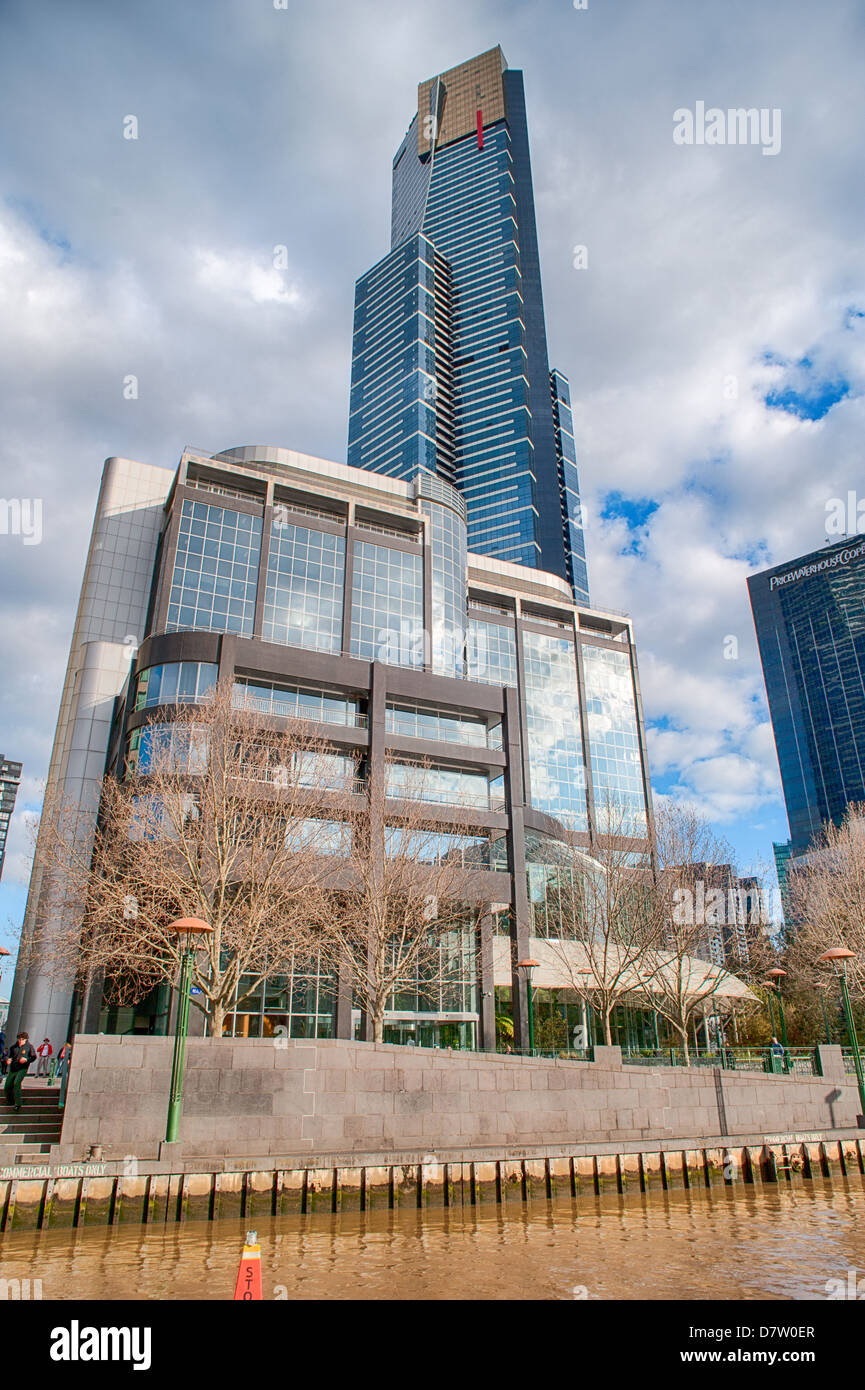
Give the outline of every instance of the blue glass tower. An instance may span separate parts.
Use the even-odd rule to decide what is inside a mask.
[[[348,464],[409,479],[421,465],[455,484],[466,502],[470,550],[555,573],[570,582],[577,601],[589,601],[577,471],[567,379],[549,369],[522,73],[508,70],[499,47],[419,85],[418,110],[393,161],[392,251],[356,283]]]
[[[848,805],[865,801],[865,542],[861,536],[840,542],[750,577],[748,582],[791,835],[790,846],[776,846],[776,857],[783,863],[788,854],[800,855],[826,822],[841,823]]]

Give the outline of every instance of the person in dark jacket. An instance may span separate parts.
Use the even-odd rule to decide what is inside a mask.
[[[29,1041],[29,1036],[25,1031],[18,1034],[16,1043],[9,1051],[9,1067],[4,1089],[7,1104],[14,1104],[16,1111],[20,1111],[22,1106],[22,1091],[23,1079],[36,1056],[35,1050]]]

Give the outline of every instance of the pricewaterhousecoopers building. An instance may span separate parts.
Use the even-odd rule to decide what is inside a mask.
[[[826,823],[840,824],[850,803],[865,803],[865,539],[857,535],[751,576],[748,582],[790,830],[790,842],[774,846],[782,884],[786,859],[804,854]]]
[[[95,824],[102,778],[137,775],[152,721],[169,724],[179,704],[204,699],[217,681],[232,683],[240,700],[271,717],[304,718],[340,761],[350,796],[376,784],[397,802],[413,784],[405,770],[423,762],[424,817],[441,830],[438,853],[466,853],[482,926],[458,1008],[424,1000],[387,1014],[388,1040],[496,1047],[496,1009],[513,1011],[516,1042],[526,1042],[526,978],[515,962],[534,955],[539,1028],[547,1012],[551,1040],[564,1046],[584,1012],[558,975],[543,938],[560,936],[558,878],[576,847],[589,855],[609,828],[604,815],[613,801],[627,818],[617,824],[620,846],[638,862],[648,852],[651,802],[635,651],[629,619],[588,605],[575,477],[565,380],[547,366],[521,77],[494,51],[420,86],[419,113],[395,163],[394,251],[358,284],[348,466],[265,445],[208,455],[186,449],[175,473],[118,457],[105,463],[49,770],[48,794],[86,809]],[[22,952],[10,1006],[10,1024],[40,1036],[65,1037],[73,1013],[86,1030],[162,1032],[168,1023],[168,1000],[158,991],[129,1012],[104,1009],[98,989],[76,1001],[70,982],[55,977],[36,949]],[[234,1011],[229,1026],[236,1036],[353,1036],[366,1026],[338,986],[309,963]],[[38,920],[50,953],[51,885],[35,870],[22,934],[27,945]],[[618,1020],[620,1041],[651,1043],[631,1014]]]

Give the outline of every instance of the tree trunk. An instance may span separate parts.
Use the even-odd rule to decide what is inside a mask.
[[[384,1010],[379,1011],[377,1010],[372,1014],[373,1028],[373,1042],[383,1042],[384,1017]]]
[[[611,1018],[612,1006],[605,1010],[603,1018],[604,1026],[604,1035],[606,1045],[611,1046],[612,1044]]]
[[[687,1021],[684,1026],[676,1025],[678,1031],[682,1040],[682,1044],[684,1056],[684,1062],[685,1066],[690,1066],[690,1057]]]

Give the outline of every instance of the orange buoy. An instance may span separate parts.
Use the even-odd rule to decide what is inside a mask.
[[[246,1237],[238,1272],[233,1301],[262,1301],[261,1251],[256,1231],[248,1231]]]

